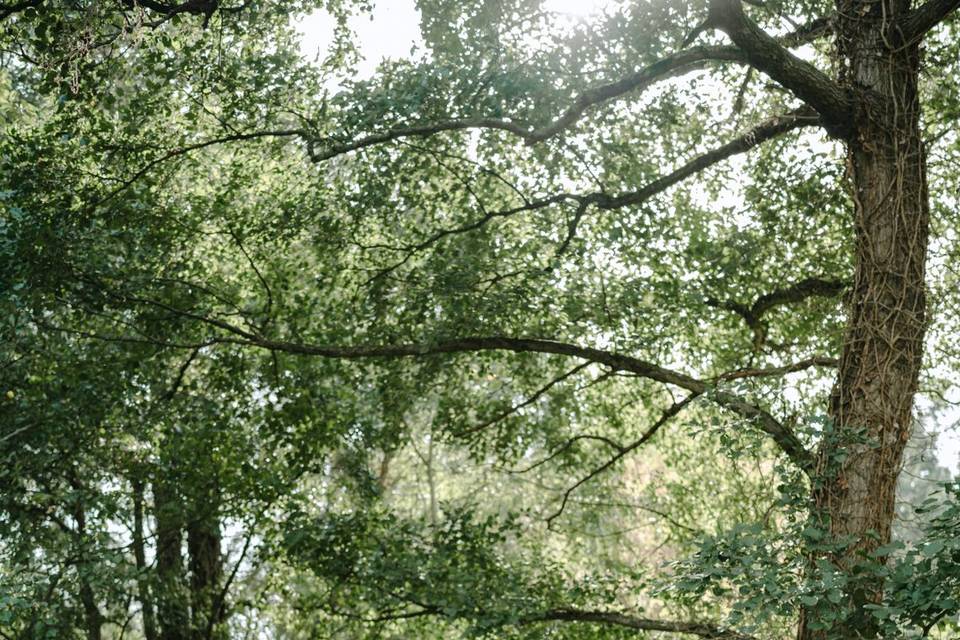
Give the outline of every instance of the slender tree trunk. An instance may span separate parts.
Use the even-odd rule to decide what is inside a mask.
[[[223,572],[219,515],[220,492],[214,481],[205,491],[201,491],[201,497],[195,502],[187,527],[193,636],[197,640],[207,640],[211,638],[222,638],[224,631],[220,625],[224,618],[224,607],[218,601]]]
[[[838,45],[841,62],[841,80],[857,97],[856,131],[848,143],[848,175],[854,200],[856,265],[838,377],[829,403],[833,429],[820,448],[814,495],[814,517],[837,541],[850,543],[827,559],[835,567],[850,576],[864,555],[889,541],[894,513],[895,489],[904,447],[911,433],[913,403],[922,357],[925,328],[925,268],[928,238],[929,208],[926,181],[925,153],[919,126],[920,109],[918,96],[919,56],[917,45],[898,42],[888,24],[909,9],[909,0],[839,0]],[[804,614],[798,635],[802,640],[872,637],[877,633],[865,605],[881,599],[883,582],[867,573],[848,593],[855,614],[843,628],[812,630],[813,615]]]
[[[80,596],[84,611],[84,617],[88,640],[101,640],[102,618],[101,614],[95,600],[95,596],[90,584],[86,579],[81,579]]]
[[[73,509],[73,514],[76,524],[76,537],[79,548],[77,559],[77,569],[79,576],[79,598],[83,609],[87,640],[101,640],[103,619],[102,614],[96,601],[96,597],[87,573],[91,562],[87,550],[86,511],[82,501],[83,492],[82,487],[75,479],[71,478],[70,482],[78,497]]]
[[[79,592],[80,598],[84,613],[84,621],[88,640],[101,640],[102,634],[102,615],[96,602],[96,598],[90,582],[85,575],[81,575]],[[81,573],[86,571],[85,562],[81,562],[80,569]]]
[[[153,489],[154,495],[157,543],[157,579],[158,587],[156,597],[158,606],[159,640],[189,640],[189,610],[186,585],[184,579],[182,550],[183,526],[183,502],[172,487],[161,479],[154,483]]]
[[[144,633],[145,640],[158,640],[156,621],[153,599],[147,574],[144,537],[144,486],[142,480],[134,479],[132,483],[133,513],[134,522],[133,531],[133,549],[138,575],[138,595],[140,600]]]
[[[434,435],[431,429],[426,462],[430,504],[430,521],[433,526],[437,525],[439,518],[438,504],[437,500],[434,453]]]

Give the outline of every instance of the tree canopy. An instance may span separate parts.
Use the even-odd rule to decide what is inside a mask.
[[[375,10],[371,1],[23,0],[0,5],[0,637],[174,640],[245,638],[681,638],[786,639],[951,637],[960,632],[960,502],[950,473],[931,458],[929,437],[958,396],[957,191],[960,49],[953,0],[638,0],[611,2],[582,20],[567,20],[538,0],[416,0],[422,40],[413,56],[383,61],[369,78],[357,73],[362,47],[350,25]],[[302,57],[297,22],[315,10],[331,15],[335,33],[316,61]]]

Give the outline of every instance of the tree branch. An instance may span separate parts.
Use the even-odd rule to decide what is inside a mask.
[[[786,304],[801,302],[811,297],[832,297],[838,295],[849,284],[843,281],[822,279],[814,277],[808,277],[789,286],[758,297],[751,308],[751,313],[756,317],[760,317],[774,307]]]
[[[505,351],[517,353],[538,353],[570,356],[605,365],[613,369],[629,372],[654,381],[679,387],[698,395],[705,394],[717,404],[757,424],[760,429],[769,435],[785,454],[804,471],[812,469],[813,458],[794,434],[766,411],[729,392],[714,389],[712,385],[687,374],[671,370],[641,359],[609,351],[546,339],[497,336],[466,337],[411,344],[359,346],[318,345],[271,339],[234,325],[224,320],[174,308],[161,302],[129,296],[122,296],[126,301],[155,306],[175,314],[216,327],[236,337],[222,338],[217,342],[239,344],[299,355],[353,360],[387,358],[398,358],[487,351]]]
[[[311,149],[309,157],[316,162],[327,160],[342,154],[391,141],[409,137],[424,137],[443,132],[470,129],[498,129],[517,135],[529,145],[539,143],[556,135],[580,119],[589,108],[632,92],[644,90],[653,84],[703,67],[707,63],[717,61],[745,62],[745,56],[734,47],[696,47],[685,50],[656,62],[617,81],[585,90],[574,101],[559,117],[542,127],[530,128],[515,121],[484,117],[455,119],[408,127],[397,128],[363,137],[349,142],[331,144],[319,151]]]
[[[600,442],[619,452],[624,451],[624,446],[613,440],[605,436],[593,434],[581,434],[572,437],[558,447],[544,458],[521,469],[508,471],[513,474],[522,474],[527,473],[551,461],[561,454],[569,449],[578,442],[586,440]]]
[[[618,626],[643,631],[667,632],[696,636],[712,640],[756,640],[752,637],[709,623],[660,620],[636,617],[618,612],[557,608],[539,614],[524,616],[515,623],[519,625],[528,625],[549,622],[591,623]],[[365,617],[335,609],[332,614],[369,623],[404,620],[428,616],[444,616],[442,607],[416,602],[408,598],[402,598],[419,607],[419,609],[398,611],[370,617]]]
[[[797,128],[816,125],[819,121],[814,112],[808,109],[799,109],[790,113],[774,118],[742,136],[689,162],[675,171],[654,181],[638,191],[614,197],[599,193],[582,195],[572,194],[560,194],[505,210],[491,212],[476,221],[457,228],[439,232],[412,248],[418,251],[444,236],[473,230],[498,217],[505,217],[524,211],[531,211],[572,199],[582,203],[602,203],[601,208],[610,209],[638,203],[716,163],[737,154],[742,153],[766,141]],[[306,141],[308,154],[313,161],[323,159],[323,154],[317,155],[313,148],[314,141],[305,129],[281,129],[238,133],[177,147],[148,162],[114,189],[90,206],[97,207],[116,197],[153,169],[167,161],[205,148],[233,142],[246,141],[268,138],[298,137]],[[357,148],[414,135],[422,136],[447,130],[473,128],[479,120],[463,120],[437,124],[418,128],[402,129],[364,139],[372,141]],[[501,121],[491,121],[516,127],[520,131],[525,131],[522,127]]]
[[[930,0],[907,14],[894,26],[894,33],[899,32],[900,41],[905,44],[911,44],[935,27],[960,6],[960,0]]]
[[[545,520],[549,529],[552,522],[562,514],[573,492],[581,486],[610,468],[618,461],[650,440],[659,430],[662,426],[679,413],[694,400],[702,394],[692,393],[682,400],[675,403],[666,409],[658,420],[642,434],[640,438],[626,446],[620,446],[617,454],[579,480],[564,492],[559,508]]]
[[[615,612],[569,609],[556,609],[524,619],[524,623],[548,622],[553,621],[598,623],[625,627],[645,631],[655,631],[684,634],[717,640],[754,640],[749,636],[710,623],[670,621],[640,618]]]
[[[170,18],[179,14],[204,15],[203,27],[207,27],[212,16],[220,7],[220,0],[188,0],[175,4],[169,4],[152,0],[123,0],[123,4],[132,9],[141,7]]]
[[[786,47],[798,46],[815,40],[832,32],[834,27],[834,16],[828,17],[818,17],[799,27],[792,32],[777,40]]]
[[[817,111],[823,117],[824,125],[831,134],[844,139],[851,133],[853,111],[850,97],[843,88],[811,64],[798,58],[746,16],[740,0],[711,0],[709,18],[712,25],[726,33],[746,57],[748,63],[769,76]]]
[[[638,190],[613,197],[596,194],[581,197],[592,198],[600,209],[611,209],[638,204],[691,176],[721,161],[750,150],[763,143],[793,130],[818,124],[822,121],[811,107],[802,107],[789,113],[772,118],[744,134],[719,147],[697,157],[672,172],[657,179]]]
[[[514,405],[494,416],[480,423],[463,430],[455,434],[458,437],[463,437],[483,430],[534,403],[556,385],[575,375],[593,363],[589,361],[579,365],[555,378],[550,381],[521,403]]]
[[[708,306],[732,311],[741,317],[754,334],[754,347],[758,351],[765,341],[768,328],[762,317],[772,309],[781,305],[801,302],[811,297],[834,297],[849,285],[843,281],[809,277],[788,286],[760,296],[750,306],[731,300],[722,301],[709,296],[706,301]]]
[[[722,381],[748,378],[769,377],[775,377],[797,372],[815,367],[836,368],[840,362],[835,358],[815,356],[793,363],[779,367],[757,368],[745,368],[727,372],[714,377],[710,380]]]
[[[403,247],[407,254],[403,258],[377,272],[370,280],[381,278],[405,264],[415,253],[423,250],[445,237],[469,232],[482,227],[494,219],[510,217],[525,212],[532,212],[563,203],[575,202],[577,207],[569,224],[564,238],[553,257],[558,257],[568,248],[587,209],[591,204],[604,211],[640,204],[688,178],[733,156],[743,153],[790,131],[819,124],[820,120],[812,108],[803,107],[789,113],[772,118],[744,134],[715,149],[698,156],[671,172],[655,179],[639,189],[614,196],[601,192],[595,192],[582,194],[562,193],[527,202],[514,207],[487,212],[478,218],[459,226],[440,230],[417,243]]]
[[[204,148],[237,141],[244,141],[275,137],[297,137],[306,138],[304,130],[290,129],[288,130],[272,130],[234,134],[190,144],[175,148],[158,157],[144,165],[130,177],[122,181],[119,186],[102,198],[93,203],[92,207],[99,206],[110,200],[128,188],[138,180],[160,164],[172,159]]]
[[[190,366],[201,352],[201,348],[199,347],[192,350],[191,354],[181,365],[178,370],[173,382],[170,387],[159,399],[163,401],[168,401],[173,399],[179,389]]]

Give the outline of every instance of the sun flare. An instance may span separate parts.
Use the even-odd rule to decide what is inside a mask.
[[[578,18],[583,18],[602,13],[605,8],[610,5],[610,0],[545,0],[542,5],[544,10],[558,14]]]

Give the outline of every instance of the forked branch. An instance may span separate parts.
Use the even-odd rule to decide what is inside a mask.
[[[566,203],[576,203],[577,207],[564,239],[558,248],[556,255],[562,254],[571,242],[577,230],[577,226],[591,205],[603,210],[611,210],[641,204],[685,180],[729,158],[749,151],[756,147],[791,131],[819,124],[819,118],[811,107],[802,107],[791,112],[770,119],[744,134],[716,148],[699,155],[672,171],[652,180],[638,189],[614,195],[601,192],[583,193],[561,193],[526,202],[520,205],[503,209],[488,211],[481,216],[458,226],[439,230],[417,243],[401,248],[407,253],[401,260],[379,271],[375,278],[384,276],[407,262],[413,254],[424,250],[444,238],[477,230],[493,220],[510,217]]]
[[[769,76],[817,111],[823,117],[824,125],[831,134],[845,139],[852,129],[853,108],[850,97],[844,89],[813,65],[797,57],[775,39],[764,31],[745,14],[740,0],[711,0],[709,15],[710,24],[727,34],[745,56],[749,64]]]
[[[702,394],[692,392],[690,395],[667,408],[656,422],[652,425],[635,441],[625,446],[618,446],[618,452],[601,465],[580,479],[566,490],[563,495],[558,509],[546,519],[548,527],[563,513],[571,496],[578,488],[604,472],[633,451],[644,445],[671,419],[677,415],[694,400]]]
[[[735,47],[694,47],[664,58],[619,80],[585,90],[556,119],[541,127],[530,127],[514,120],[481,117],[454,119],[406,127],[398,127],[347,142],[339,142],[328,140],[317,140],[313,142],[313,147],[320,145],[322,149],[311,148],[310,156],[313,161],[320,162],[353,151],[409,137],[425,137],[444,132],[471,129],[495,129],[512,133],[531,145],[544,141],[556,135],[576,122],[592,107],[621,97],[629,93],[641,91],[658,82],[690,72],[717,61],[745,62],[745,56]]]
[[[768,141],[794,130],[819,124],[820,120],[812,108],[803,107],[789,113],[771,118],[748,132],[720,146],[697,157],[670,173],[649,183],[638,190],[613,197],[604,196],[597,194],[590,196],[600,209],[614,209],[626,206],[639,204],[683,180],[733,156],[746,152]]]
[[[834,297],[843,291],[848,285],[844,281],[810,277],[760,296],[750,306],[733,300],[719,300],[709,296],[705,302],[710,306],[731,311],[740,316],[754,334],[754,346],[757,351],[765,344],[768,326],[762,317],[769,311],[782,305],[802,302],[812,297]]]
[[[387,345],[355,346],[322,345],[271,339],[235,325],[222,319],[175,308],[162,302],[130,296],[122,296],[125,301],[152,306],[217,328],[228,334],[217,342],[252,346],[273,351],[308,356],[353,360],[399,358],[475,352],[502,351],[517,353],[540,353],[574,357],[607,366],[614,370],[629,372],[647,379],[685,389],[697,395],[705,395],[718,405],[753,422],[763,431],[768,434],[786,455],[803,470],[808,471],[812,468],[813,458],[792,431],[763,409],[730,392],[717,389],[711,384],[684,373],[665,368],[651,362],[614,352],[547,339],[498,336],[476,336],[446,339],[431,342]]]
[[[650,183],[639,190],[614,197],[599,193],[587,194],[561,194],[526,203],[509,209],[491,212],[475,223],[468,223],[461,228],[438,232],[437,237],[426,240],[419,249],[446,235],[472,230],[497,217],[505,217],[524,211],[531,211],[562,202],[574,200],[587,204],[598,203],[602,208],[611,209],[638,203],[724,159],[745,152],[766,141],[798,128],[817,125],[821,122],[814,110],[806,107],[771,119],[745,134],[692,160],[674,171]],[[398,129],[375,135],[319,153],[314,148],[317,142],[307,129],[281,129],[235,133],[174,148],[146,163],[100,199],[92,203],[91,208],[102,205],[126,190],[150,172],[165,163],[206,148],[231,143],[275,138],[299,138],[306,143],[308,155],[315,161],[326,159],[352,150],[413,136],[427,136],[445,131],[458,130],[480,127],[490,127],[513,131],[519,135],[542,135],[546,129],[531,132],[516,124],[501,120],[477,119],[449,121],[405,129]],[[554,124],[573,112],[569,112]]]

